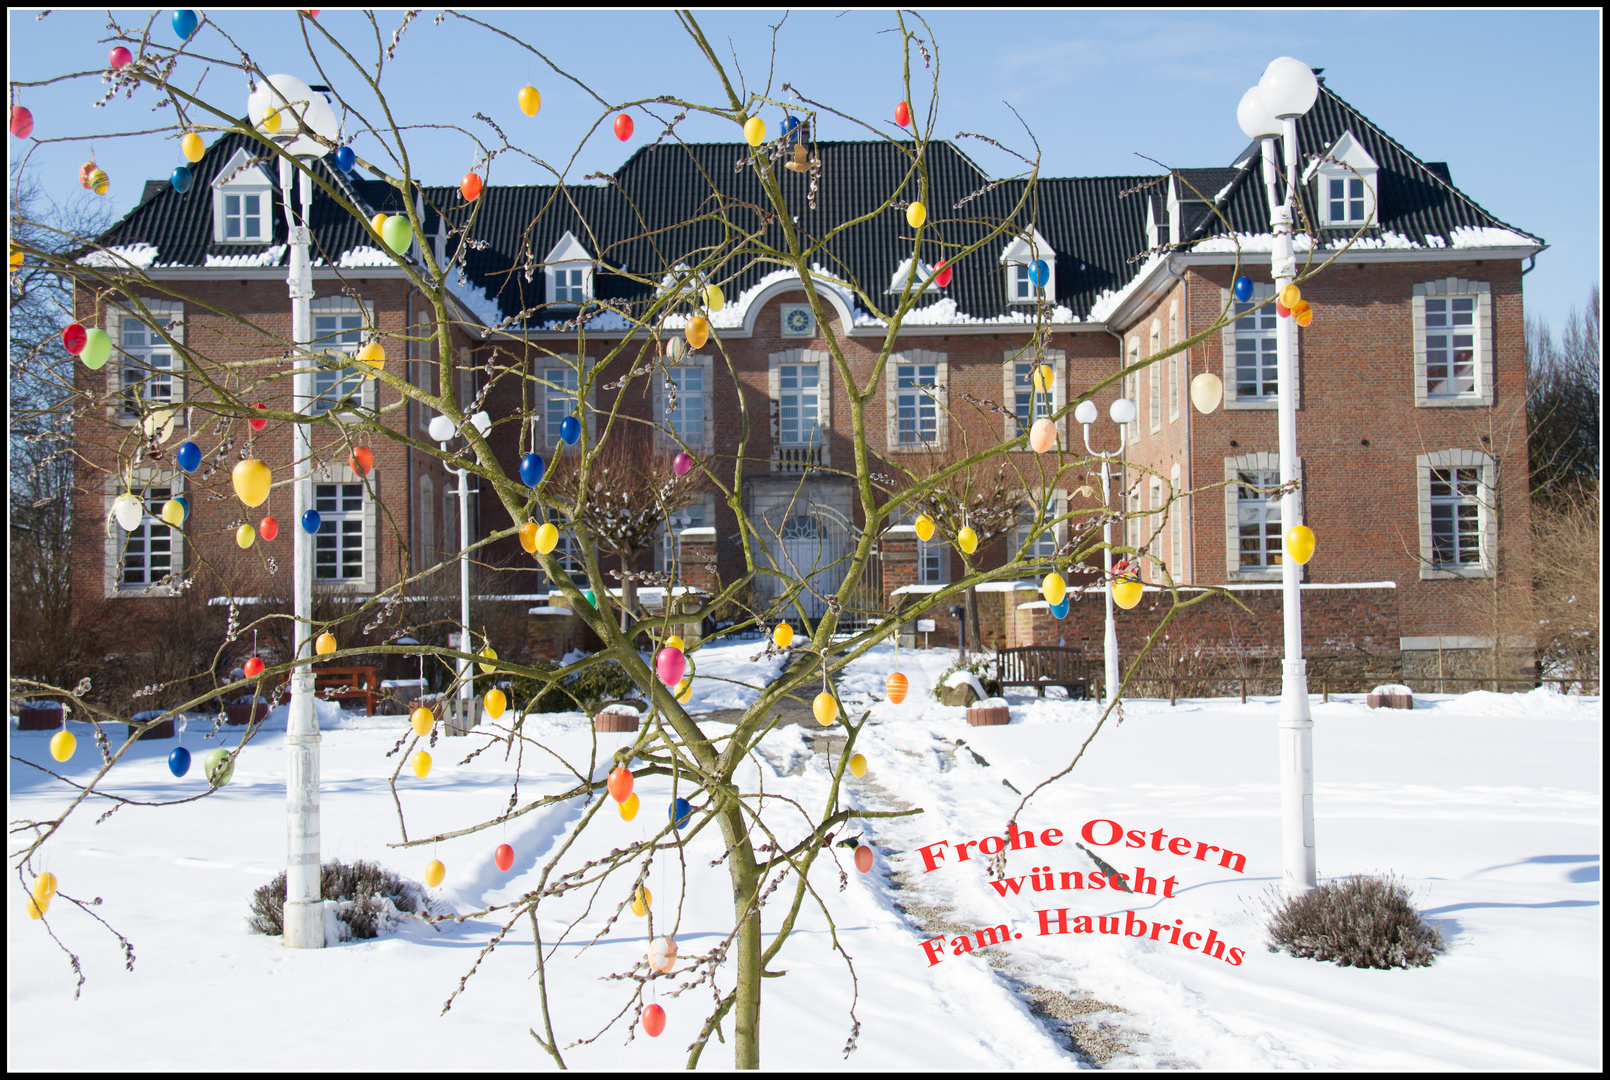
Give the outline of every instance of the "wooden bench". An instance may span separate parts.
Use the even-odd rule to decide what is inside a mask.
[[[996,658],[996,680],[1003,690],[1009,686],[1033,686],[1043,698],[1046,686],[1062,686],[1070,698],[1083,699],[1091,694],[1091,663],[1081,650],[1063,647],[1043,646],[1028,646],[998,651]]]
[[[378,669],[370,666],[350,667],[314,667],[316,697],[328,700],[338,700],[362,697],[366,705],[366,715],[373,716],[379,689]]]

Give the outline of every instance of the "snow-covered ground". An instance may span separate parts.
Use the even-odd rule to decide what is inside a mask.
[[[879,850],[873,873],[858,875],[845,848],[831,848],[848,880],[824,857],[811,873],[858,979],[856,1069],[1070,1068],[1076,1062],[983,958],[998,950],[1037,984],[1124,1007],[1137,1038],[1113,1066],[1230,1069],[1589,1069],[1601,1067],[1600,701],[1547,694],[1420,696],[1415,711],[1370,711],[1358,697],[1313,704],[1317,854],[1322,878],[1376,870],[1399,873],[1451,946],[1432,967],[1389,971],[1346,969],[1266,951],[1256,911],[1281,869],[1275,701],[1126,702],[1122,726],[1110,719],[1075,770],[1031,800],[1018,826],[1063,833],[1059,846],[1009,854],[1008,876],[1096,869],[1074,843],[1091,820],[1162,835],[1160,850],[1086,844],[1117,870],[1175,882],[1173,898],[1075,890],[997,895],[976,854],[925,873],[917,847],[998,836],[1024,792],[1068,763],[1100,715],[1095,704],[1014,696],[1011,726],[975,729],[928,694],[953,651],[901,652],[911,694],[899,707],[880,700],[894,652],[885,646],[862,659],[839,682],[846,699],[876,704],[857,748],[871,761],[867,780],[925,811],[919,817],[854,824]],[[241,757],[230,785],[213,797],[162,809],[125,807],[97,826],[104,801],[76,811],[41,865],[134,943],[134,972],[107,931],[60,896],[49,909],[50,927],[81,960],[88,982],[76,1003],[71,965],[13,888],[8,917],[8,1069],[544,1069],[553,1065],[527,1032],[541,1029],[529,922],[517,923],[443,1017],[441,1007],[502,921],[487,916],[299,953],[245,929],[250,894],[282,868],[285,850],[283,709]],[[322,857],[375,860],[416,881],[433,856],[448,866],[438,898],[460,913],[519,898],[587,808],[574,800],[435,846],[397,850],[398,814],[386,787],[406,718],[353,716],[322,706]],[[839,1067],[850,1028],[851,977],[819,911],[808,906],[763,987],[762,1064],[778,1069]],[[594,1034],[626,1003],[630,984],[600,977],[629,968],[646,946],[646,922],[626,912],[588,949],[627,891],[625,878],[589,904],[585,889],[543,904],[545,944],[580,916],[549,965],[550,1004],[561,1047]],[[505,807],[516,764],[496,748],[459,764],[481,738],[439,739],[430,776],[398,780],[411,837],[488,820]],[[719,832],[707,827],[650,872],[656,934],[669,922],[684,954],[708,951],[729,925],[731,906]],[[625,1042],[625,1020],[591,1044],[565,1051],[567,1065],[598,1069],[678,1068],[711,1003],[708,986],[671,998],[677,979],[652,984],[668,1018],[664,1035]],[[596,735],[579,714],[549,714],[527,723],[552,754],[528,748],[519,769],[521,803],[595,774],[629,735]],[[830,764],[798,726],[772,732],[741,782],[821,808]],[[907,871],[924,900],[966,927],[1008,925],[1023,938],[930,965],[923,933],[894,906],[887,874]],[[695,711],[739,707],[776,668],[756,641],[696,651]],[[202,791],[199,764],[178,780],[164,766],[174,740],[141,742],[118,766],[111,790],[143,799],[184,797]],[[669,781],[641,780],[642,813],[627,824],[606,804],[563,870],[646,835],[665,819]],[[1069,915],[1133,917],[1165,924],[1160,938],[1040,933],[1036,911],[1066,907]],[[69,795],[29,765],[11,762],[8,819],[41,819],[60,812]],[[1238,966],[1168,942],[1173,924],[1245,950]],[[11,731],[13,756],[49,764],[46,733]],[[98,755],[83,729],[66,773],[87,777]],[[1244,873],[1225,868],[1200,844],[1244,854]],[[702,1065],[730,1066],[731,1046],[710,1041]],[[516,853],[508,874],[495,869],[492,849],[507,841]],[[773,802],[784,839],[804,823]],[[209,724],[194,724],[179,740],[196,752]],[[791,880],[766,909],[773,929]],[[1175,836],[1191,841],[1186,856],[1166,850]]]

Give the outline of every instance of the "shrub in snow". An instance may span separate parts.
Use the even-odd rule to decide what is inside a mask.
[[[1285,951],[1295,956],[1335,962],[1340,966],[1388,969],[1397,967],[1428,966],[1445,947],[1439,931],[1423,921],[1400,882],[1391,877],[1362,875],[1323,883],[1305,894],[1287,899],[1275,895],[1268,904],[1270,952]]]
[[[373,938],[393,928],[401,918],[401,913],[419,911],[424,906],[423,893],[417,884],[405,881],[374,863],[360,860],[350,865],[335,860],[321,865],[321,899],[339,902],[337,917],[354,938]],[[270,883],[256,890],[253,897],[249,926],[254,931],[271,935],[283,934],[283,911],[287,889],[287,876],[283,871]]]
[[[942,698],[944,688],[954,685],[972,684],[980,698],[996,696],[1001,693],[1001,686],[994,676],[994,657],[984,654],[959,661],[946,670],[936,681],[931,694],[937,700]]]
[[[636,687],[620,665],[612,660],[597,664],[559,683],[547,685],[533,677],[518,677],[513,680],[509,696],[510,703],[526,712],[562,712],[587,711],[589,703],[613,700],[636,695]],[[557,670],[551,665],[539,663],[531,665],[547,670]],[[583,657],[566,656],[565,664]]]

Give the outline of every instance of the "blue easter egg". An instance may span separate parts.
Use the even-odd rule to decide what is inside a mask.
[[[782,127],[783,135],[791,142],[796,141],[798,132],[801,125],[798,119],[790,115],[785,118]]]
[[[675,828],[679,829],[683,827],[691,817],[691,808],[689,802],[683,798],[677,798],[668,808],[668,817],[673,823]]]
[[[1064,618],[1068,615],[1070,606],[1070,598],[1065,595],[1062,601],[1055,605],[1051,605],[1050,612],[1054,618],[1060,620]]]
[[[321,524],[321,517],[317,510],[310,509],[303,514],[302,521],[302,527],[307,534],[314,534],[319,531]]]
[[[1029,268],[1029,275],[1032,283],[1038,288],[1044,287],[1049,279],[1049,268],[1045,260],[1036,260]]]
[[[183,194],[189,190],[194,180],[191,171],[188,167],[180,165],[174,168],[170,176],[170,182],[172,186],[178,193]]]
[[[194,33],[198,25],[198,18],[194,10],[184,9],[175,11],[172,17],[172,25],[175,32],[182,40],[188,40]]]
[[[540,455],[533,453],[528,453],[520,460],[519,473],[522,481],[526,486],[535,488],[540,483],[545,471],[545,461]]]
[[[168,758],[168,766],[172,774],[176,777],[183,777],[189,770],[191,763],[191,753],[183,747],[177,747],[170,754]]]
[[[201,450],[194,442],[186,441],[177,450],[176,459],[180,468],[187,472],[191,472],[198,468],[201,461]]]
[[[1241,302],[1246,302],[1251,299],[1253,292],[1253,282],[1249,277],[1241,276],[1234,282],[1234,294],[1236,299]]]
[[[355,163],[355,154],[349,146],[341,146],[335,153],[336,166],[344,173],[350,173]]]
[[[574,445],[578,441],[581,429],[579,420],[574,416],[568,416],[563,419],[560,425],[559,432],[561,440],[568,445]]]
[[[183,513],[182,522],[187,520],[190,513],[190,505],[186,496],[177,496],[174,501],[181,505]]]

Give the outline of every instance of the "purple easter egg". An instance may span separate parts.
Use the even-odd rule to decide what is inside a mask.
[[[678,476],[683,476],[691,471],[695,463],[693,458],[685,452],[679,452],[673,459],[672,465],[674,473]]]

